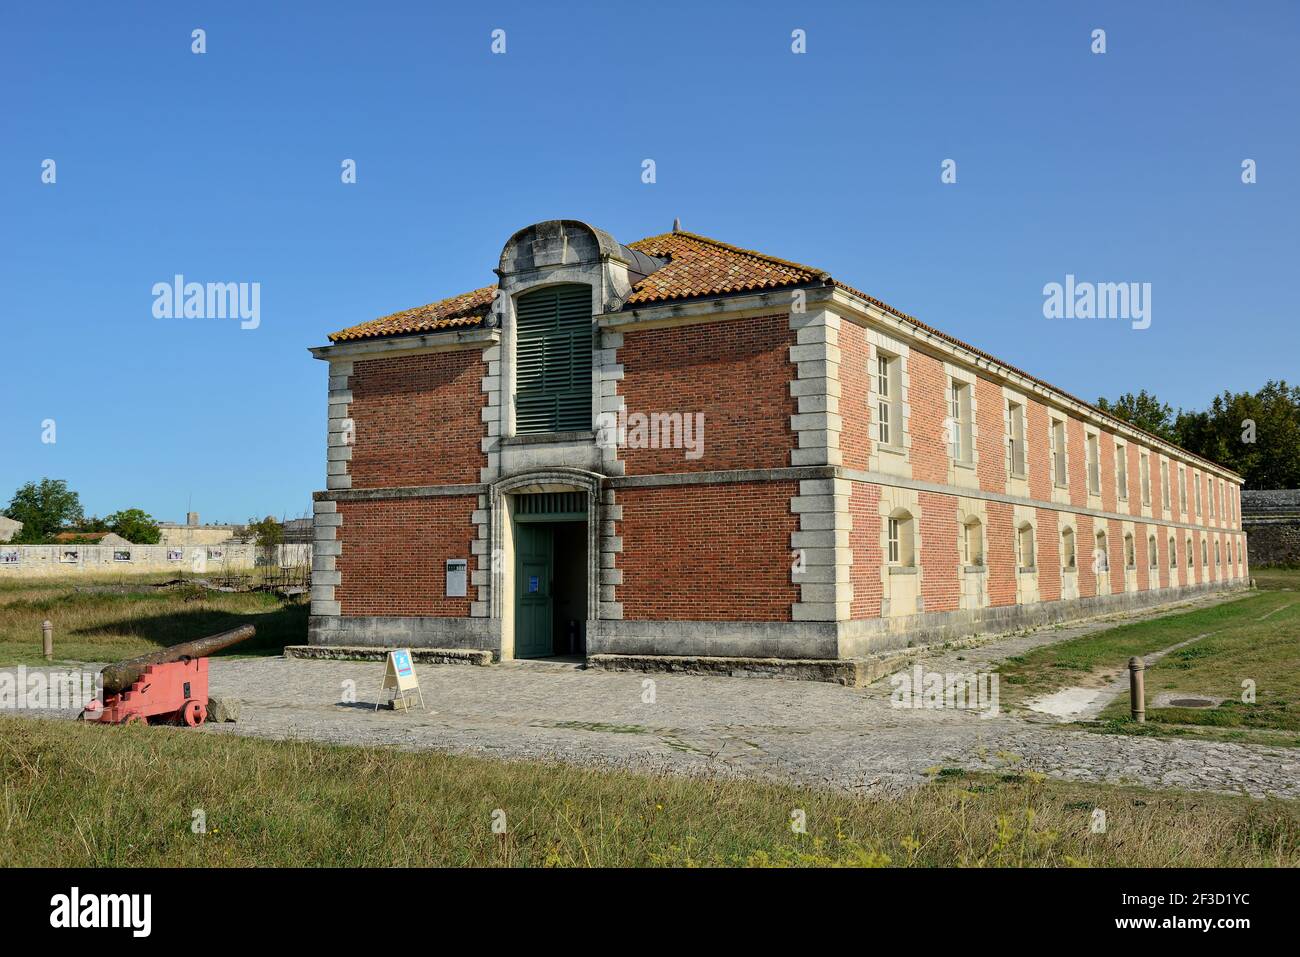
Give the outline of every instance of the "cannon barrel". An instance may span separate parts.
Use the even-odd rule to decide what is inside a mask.
[[[256,633],[253,625],[245,625],[230,631],[178,644],[162,650],[106,666],[101,673],[105,694],[118,694],[129,689],[133,683],[141,678],[147,666],[207,656],[246,640]]]

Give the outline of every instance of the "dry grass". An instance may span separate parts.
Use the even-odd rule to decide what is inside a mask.
[[[873,799],[754,782],[699,780],[588,770],[548,764],[250,739],[170,728],[110,728],[5,717],[0,720],[0,860],[12,865],[59,866],[718,866],[1294,866],[1300,862],[1300,812],[1289,802],[1052,782],[1033,774],[979,775],[940,770],[931,783],[897,799]],[[807,834],[794,834],[788,824],[794,808],[806,813]],[[206,813],[207,833],[195,835],[190,827],[196,808]],[[1106,833],[1091,833],[1094,807],[1106,812]],[[492,832],[493,813],[504,810],[506,833]]]
[[[234,650],[241,654],[278,653],[285,644],[306,643],[307,603],[287,602],[269,593],[219,593],[190,585],[162,590],[151,586],[174,576],[158,575],[67,580],[38,579],[0,581],[0,665],[41,664],[41,622],[47,618],[54,624],[55,660],[70,662],[103,662],[119,660],[251,622],[258,628],[258,637]]]

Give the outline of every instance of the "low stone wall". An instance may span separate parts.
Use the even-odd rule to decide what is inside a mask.
[[[219,573],[225,571],[251,570],[264,564],[261,558],[262,549],[252,544],[192,545],[188,546],[148,545],[103,546],[97,545],[22,545],[0,544],[0,581],[11,578],[127,575],[173,571]],[[274,564],[281,566],[310,565],[311,546],[306,544],[275,546]]]
[[[1248,537],[1250,559],[1252,567],[1275,565],[1300,565],[1300,489],[1283,490],[1243,490],[1241,497],[1242,526]]]

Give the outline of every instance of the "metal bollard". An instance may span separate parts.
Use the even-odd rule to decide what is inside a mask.
[[[43,654],[46,659],[52,661],[53,655],[53,626],[51,621],[47,619],[42,624],[42,638]]]
[[[1145,664],[1143,659],[1139,657],[1132,657],[1129,662],[1130,680],[1131,718],[1139,723],[1145,723],[1145,713],[1144,674]]]

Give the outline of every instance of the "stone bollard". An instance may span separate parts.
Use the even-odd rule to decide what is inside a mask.
[[[53,626],[51,621],[47,619],[42,624],[42,640],[43,654],[47,661],[52,661],[53,655]]]
[[[1143,659],[1139,657],[1132,657],[1129,662],[1130,680],[1131,714],[1132,719],[1139,723],[1145,723],[1145,713],[1144,674],[1145,664]]]

